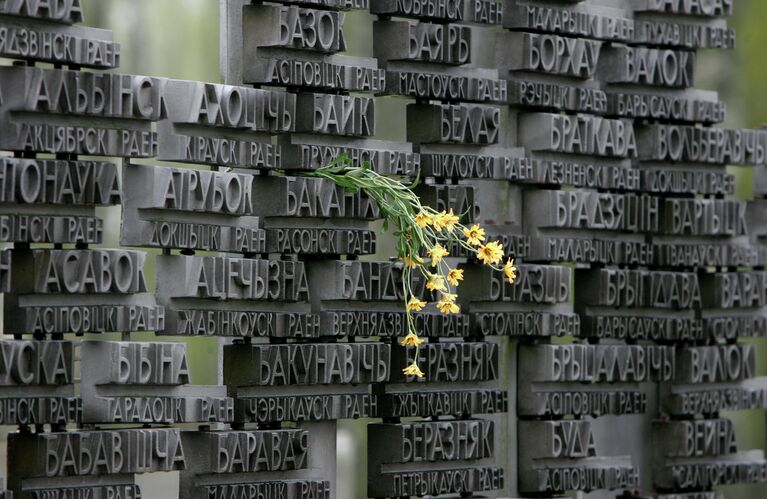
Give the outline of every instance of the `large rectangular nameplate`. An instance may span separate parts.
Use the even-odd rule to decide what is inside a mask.
[[[254,185],[253,195],[262,201],[255,206],[256,214],[262,217],[338,218],[350,218],[368,220],[379,218],[379,209],[373,201],[360,192],[351,193],[330,181],[317,178],[293,177],[270,177],[259,178]]]
[[[748,228],[746,222],[746,215],[747,203],[743,201],[716,199],[664,199],[662,206],[662,217],[661,232],[668,235],[687,236],[737,236],[748,235]]]
[[[562,37],[557,35],[519,32],[499,32],[498,42],[508,48],[499,57],[498,65],[501,70],[514,72],[519,71],[526,71],[552,74],[581,79],[589,79],[595,75],[599,62],[602,45],[600,41],[578,38]]]
[[[695,52],[682,50],[661,49],[642,47],[634,47],[623,45],[611,45],[603,54],[603,70],[602,80],[608,83],[614,83],[679,88],[689,88],[694,85],[695,67]]]
[[[523,264],[518,266],[518,277],[511,285],[505,276],[485,266],[471,265],[465,267],[465,278],[466,282],[463,297],[472,302],[481,301],[547,304],[551,305],[569,302],[571,293],[571,268],[546,265],[531,265]]]
[[[519,358],[520,362],[520,370],[531,383],[632,383],[674,381],[675,366],[679,361],[674,354],[674,347],[650,345],[590,345],[570,344],[568,345],[521,345]]]
[[[593,292],[576,295],[575,308],[582,315],[584,335],[603,338],[628,339],[649,339],[669,341],[700,341],[706,337],[704,326],[696,311],[702,303],[700,282],[697,273],[617,269],[578,269],[575,278]]]
[[[84,21],[84,15],[81,0],[66,0],[55,2],[42,2],[31,0],[6,0],[0,7],[0,14],[1,14],[64,24],[69,25],[79,23]]]
[[[371,13],[381,16],[391,16],[440,21],[464,23],[474,23],[487,25],[500,24],[503,14],[503,4],[492,0],[453,0],[448,2],[430,1],[406,2],[394,0],[372,0],[370,7]]]
[[[606,94],[608,112],[612,115],[623,118],[641,118],[693,122],[700,122],[706,124],[712,124],[724,121],[726,107],[724,103],[719,101],[716,93],[691,89],[683,92],[677,91],[666,91],[662,93],[655,91],[649,91],[641,87],[628,90],[617,90],[609,89]]]
[[[167,97],[168,120],[158,125],[159,143],[158,159],[190,163],[253,169],[264,169],[279,168],[283,162],[280,148],[272,143],[268,134],[294,131],[296,124],[296,95],[282,91],[190,81],[168,80],[166,93]]]
[[[542,311],[538,310],[517,310],[509,311],[507,306],[499,307],[494,307],[490,304],[485,304],[481,307],[474,302],[471,306],[471,326],[474,333],[484,336],[507,336],[515,338],[531,338],[565,336],[580,337],[580,316],[571,312],[567,306],[557,310]]]
[[[529,226],[538,229],[579,229],[630,232],[657,232],[660,220],[660,200],[656,197],[643,195],[603,193],[584,190],[562,191],[537,190],[526,192],[524,200],[525,208],[529,216],[527,220]]]
[[[613,236],[596,231],[551,231],[547,230],[530,236],[531,244],[530,254],[525,260],[529,262],[541,261],[550,262],[598,263],[610,265],[620,264],[627,265],[649,265],[653,263],[654,247],[646,241],[642,234],[621,234],[620,239]],[[586,223],[588,219],[584,218],[582,222]]]
[[[766,481],[767,465],[762,451],[738,452],[733,422],[726,419],[697,419],[684,421],[654,421],[652,427],[653,461],[653,483],[660,488],[693,489],[740,483],[754,483]]]
[[[75,479],[70,482],[36,485],[23,485],[22,491],[12,496],[10,491],[6,491],[4,495],[0,494],[3,499],[39,499],[47,497],[71,497],[86,496],[92,499],[140,499],[143,491],[139,485],[132,483],[135,479],[132,475],[121,475],[106,479],[102,477],[95,479],[92,484],[90,480]],[[113,482],[106,485],[105,482]]]
[[[272,395],[263,393],[263,387],[239,387],[228,390],[235,399],[235,407],[234,420],[238,422],[263,424],[290,421],[298,422],[311,421],[330,421],[342,419],[353,419],[375,417],[378,413],[378,396],[368,393],[366,385],[360,390],[337,389],[340,393],[330,393],[323,387],[321,391],[306,390],[302,393],[280,394]]]
[[[575,346],[525,345],[519,348],[517,399],[517,410],[520,415],[549,417],[618,415],[641,414],[646,412],[648,404],[648,391],[641,388],[640,383],[664,378],[663,368],[656,367],[659,362],[647,362],[640,350],[626,350],[626,346],[620,347],[579,345]],[[571,361],[574,367],[569,375],[563,372]],[[602,365],[596,370],[591,368],[598,363]]]
[[[181,439],[188,453],[195,456],[188,468],[195,472],[223,474],[300,470],[306,468],[309,450],[309,432],[298,429],[279,429],[277,430],[261,430],[194,432],[183,432]]]
[[[531,2],[515,0],[510,0],[505,11],[503,22],[505,28],[517,29],[527,31],[551,33],[561,35],[604,40],[627,41],[632,40],[635,30],[635,21],[622,9],[593,5],[577,5],[578,1],[570,1],[571,6],[550,5],[546,2]],[[565,18],[573,22],[564,22]]]
[[[374,231],[354,227],[344,228],[303,227],[286,226],[284,227],[271,227],[266,230],[266,242],[265,253],[339,255],[345,254],[352,255],[375,254],[377,237]]]
[[[243,79],[245,83],[258,83],[278,86],[310,88],[316,90],[367,92],[381,93],[385,91],[387,75],[384,70],[378,68],[376,59],[334,54],[313,57],[309,54],[299,57],[289,56],[282,53],[260,57],[248,57],[249,64],[244,68]]]
[[[447,70],[440,72],[431,72],[403,69],[386,71],[386,93],[424,99],[439,99],[445,101],[465,102],[470,101],[489,103],[498,102],[506,102],[508,98],[508,84],[506,80],[498,79],[490,73],[486,76],[476,69],[468,70],[459,68],[454,70]],[[412,2],[413,6],[418,2]],[[497,5],[502,4],[493,2]]]
[[[285,170],[302,169],[312,170],[329,165],[344,155],[354,164],[361,165],[367,163],[371,169],[383,175],[415,176],[421,164],[421,158],[419,154],[413,152],[411,145],[395,142],[366,139],[358,142],[350,143],[348,138],[329,136],[320,136],[308,134],[292,134],[278,137],[278,143],[282,149]]]
[[[736,267],[740,266],[751,267],[759,264],[759,248],[755,245],[733,242],[732,244],[718,243],[713,239],[710,243],[684,242],[676,239],[666,240],[658,238],[653,242],[654,264],[665,267],[684,267],[688,268],[695,267]]]
[[[422,462],[458,461],[479,460],[493,456],[494,425],[492,421],[476,419],[469,420],[426,422],[417,422],[397,424],[373,424],[368,427],[369,438],[374,442],[380,440],[380,445],[370,446],[375,449],[375,464],[398,464]],[[443,446],[436,445],[440,440],[441,436]]]
[[[634,11],[639,12],[651,12],[689,16],[714,17],[723,17],[732,15],[734,0],[716,0],[705,2],[700,2],[684,0],[676,0],[672,1],[662,0],[638,0],[633,7]]]
[[[756,375],[756,352],[753,345],[745,344],[727,345],[677,348],[676,354],[676,375],[674,379],[675,383],[692,384],[719,383],[737,382],[751,378]]]
[[[742,271],[738,272],[725,272],[713,274],[705,274],[701,276],[702,306],[708,309],[722,309],[759,308],[767,306],[767,272],[761,271]]]
[[[78,431],[38,434],[11,434],[8,439],[9,465],[9,476],[16,478],[58,478],[77,476],[115,475],[180,470],[185,469],[187,462],[178,429],[138,429]]]
[[[100,73],[18,66],[7,66],[0,68],[0,81],[3,87],[3,110],[15,113],[41,113],[57,115],[78,116],[156,121],[166,117],[167,112],[166,91],[166,80],[162,78],[112,73]]]
[[[185,471],[181,472],[179,483],[181,496],[193,499],[209,499],[213,497],[249,497],[261,499],[330,499],[335,493],[327,474],[334,469],[334,460],[328,459],[328,455],[335,452],[335,423],[313,423],[294,428],[283,428],[211,431],[187,431],[182,433],[183,444],[188,453],[195,456]]]
[[[165,314],[163,307],[157,305],[153,295],[148,293],[144,271],[145,253],[138,251],[103,249],[84,250],[14,250],[12,260],[15,271],[11,281],[11,292],[5,296],[5,332],[18,334],[91,333],[115,332],[154,331],[164,326]]]
[[[222,256],[177,256],[163,255],[159,273],[158,295],[169,298],[195,298],[219,300],[255,300],[299,302],[309,300],[309,291],[303,262],[265,260]]]
[[[250,5],[244,7],[242,15],[243,29],[243,52],[254,53],[260,48],[279,48],[326,53],[332,53],[346,50],[346,42],[343,31],[345,14],[341,12],[326,10],[304,8],[288,5]]]
[[[735,177],[721,170],[708,168],[701,169],[656,167],[643,167],[640,173],[642,191],[661,194],[693,194],[726,195],[733,194]]]
[[[148,158],[157,154],[158,140],[151,123],[167,116],[164,79],[141,76],[91,73],[53,69],[14,67],[1,68],[0,81],[3,86],[3,103],[0,107],[0,121],[7,131],[0,140],[0,144],[5,149],[28,152]],[[23,92],[10,92],[20,87]]]
[[[309,311],[309,288],[303,262],[284,261],[229,257],[207,257],[162,255],[157,257],[157,300],[169,310],[163,333],[173,335],[240,337],[315,337],[319,335],[319,318]]]
[[[166,95],[168,119],[158,126],[159,142],[158,158],[189,163],[242,168],[276,168],[281,166],[281,150],[271,142],[268,134],[294,131],[296,124],[296,95],[282,91],[190,81],[168,80]]]
[[[585,288],[594,290],[594,292],[577,296],[576,306],[620,307],[627,308],[651,308],[687,310],[702,306],[701,286],[697,274],[690,272],[677,272],[613,269],[584,270],[576,270],[577,277],[584,283]]]
[[[0,56],[11,59],[17,59],[34,62],[38,61],[56,64],[64,64],[74,67],[85,67],[101,69],[110,69],[119,67],[121,52],[120,44],[114,42],[112,31],[80,26],[67,25],[60,22],[51,22],[50,16],[20,15],[20,10],[10,7],[0,15],[0,24],[5,32],[5,41],[0,48]],[[20,5],[29,4],[28,0],[24,0]],[[29,40],[39,40],[35,45]],[[42,6],[42,1],[36,4]]]
[[[403,264],[392,262],[345,261],[330,261],[328,262],[312,262],[309,267],[310,283],[314,291],[313,298],[325,301],[351,300],[368,301],[400,301],[404,299],[403,284]],[[419,281],[414,274],[413,281]]]
[[[13,292],[17,294],[35,293],[40,294],[128,294],[143,293],[147,291],[147,287],[144,269],[146,254],[140,251],[103,249],[85,250],[59,250],[42,249],[22,252],[16,251],[13,255],[13,266],[26,276],[32,277],[22,280],[14,281]]]
[[[321,336],[339,337],[370,337],[389,338],[406,336],[408,332],[408,317],[397,299],[393,302],[379,303],[360,303],[350,306],[345,306],[343,301],[333,302],[333,310],[327,310],[331,305],[325,305],[319,313],[320,321],[320,332]],[[411,313],[412,324],[419,336],[435,338],[452,338],[472,336],[477,331],[468,314],[455,314],[445,315],[433,310],[426,311]],[[487,334],[504,334],[489,327],[482,330]]]
[[[365,336],[394,337],[406,335],[408,330],[406,313],[402,310],[403,292],[403,267],[402,263],[359,261],[327,261],[323,262],[312,262],[309,266],[309,281],[315,307],[320,316],[320,329],[323,336],[348,337]],[[468,316],[459,314],[443,315],[431,309],[412,314],[413,323],[419,332],[425,336],[458,337],[470,336],[471,332]],[[414,294],[423,298],[431,294],[425,288],[425,280],[420,275],[413,272],[410,287]]]
[[[599,89],[588,80],[571,84],[564,84],[540,79],[525,75],[524,77],[519,73],[515,73],[509,79],[509,104],[542,111],[565,110],[581,113],[589,113],[603,115],[608,112],[608,104],[607,95],[604,90]]]
[[[508,411],[508,394],[505,390],[495,389],[464,389],[456,390],[447,388],[411,391],[404,391],[400,389],[386,386],[376,385],[375,389],[379,402],[375,416],[386,418],[453,416],[457,418],[470,415],[504,413]]]
[[[632,464],[632,456],[619,456],[603,457],[598,454],[597,441],[592,427],[595,423],[588,421],[534,421],[522,420],[517,422],[517,427],[519,442],[519,490],[531,493],[558,493],[570,490],[580,490],[587,491],[604,489],[608,490],[632,488],[639,486],[639,468]]]
[[[761,130],[700,127],[682,125],[648,124],[637,127],[637,138],[640,159],[650,161],[701,163],[721,165],[764,165],[767,161],[767,133]]]
[[[718,456],[737,452],[735,429],[733,422],[727,419],[697,419],[699,420],[675,421],[657,421],[653,423],[653,454],[661,461],[668,457],[693,458]]]
[[[329,480],[316,479],[284,478],[284,472],[273,473],[274,478],[269,480],[254,474],[253,480],[247,477],[235,478],[226,480],[220,475],[208,475],[205,480],[201,480],[193,486],[183,481],[184,497],[191,499],[208,499],[212,497],[256,497],[260,499],[303,499],[308,497],[316,499],[331,499],[332,484]]]
[[[395,347],[391,352],[392,365],[398,365],[407,366],[417,361],[424,374],[423,379],[405,375],[401,370],[392,370],[389,381],[394,383],[401,382],[473,382],[494,381],[499,378],[499,354],[500,348],[497,343],[485,342],[470,342],[449,342],[424,344],[420,346],[418,358],[415,358],[415,352],[409,349]]]
[[[0,200],[3,204],[34,205],[54,205],[60,209],[68,205],[93,206],[112,206],[120,203],[120,182],[116,164],[107,162],[23,159],[17,158],[0,158]]]
[[[692,461],[685,459],[667,460],[665,466],[658,465],[659,469],[653,475],[653,481],[656,487],[663,489],[703,489],[728,485],[764,483],[767,479],[767,461],[762,450],[752,450],[716,457],[702,458]]]
[[[156,343],[85,341],[81,347],[81,396],[83,400],[83,423],[144,423],[225,422],[234,420],[234,401],[226,396],[226,388],[221,386],[190,386],[190,376],[185,343]]]
[[[762,409],[767,409],[767,377],[755,377],[735,382],[687,384],[675,383],[669,386],[662,386],[660,393],[660,406],[662,411],[675,416],[689,416],[715,414],[724,411],[732,411]]]
[[[297,96],[296,111],[296,131],[301,132],[328,135],[335,135],[359,137],[369,137],[375,134],[375,101],[372,97],[310,93],[302,93]]]
[[[0,166],[0,241],[19,243],[97,244],[103,241],[103,221],[95,215],[95,207],[119,204],[121,199],[120,182],[116,164],[104,162],[22,159],[15,158],[1,158]]]
[[[408,141],[416,143],[434,143],[482,145],[498,143],[501,124],[501,107],[484,104],[460,103],[456,104],[410,104],[407,108],[407,127]]]
[[[121,232],[121,243],[126,245],[195,250],[255,253],[264,253],[266,245],[266,234],[259,226],[259,218],[252,215],[254,211],[253,184],[257,180],[251,175],[136,165],[127,165],[123,172],[124,183],[123,226]]]
[[[81,405],[79,397],[75,397],[74,388],[74,343],[66,341],[33,341],[14,340],[0,342],[0,425],[24,425],[63,424],[79,422],[81,414]]]
[[[638,157],[637,141],[632,122],[625,120],[610,119],[583,114],[573,115],[564,115],[541,113],[526,113],[519,116],[519,143],[533,151],[546,151],[562,153],[623,158]]]
[[[504,470],[498,466],[494,459],[496,442],[494,423],[488,420],[470,419],[469,420],[412,422],[399,424],[375,423],[368,425],[369,452],[368,457],[368,473],[372,478],[368,483],[368,494],[372,497],[391,497],[403,495],[434,495],[454,493],[466,494],[501,489],[504,485]]]
[[[224,381],[229,387],[248,386],[329,385],[384,382],[388,381],[391,363],[391,346],[380,343],[357,343],[351,344],[328,343],[322,344],[246,345],[237,344],[224,346]]]
[[[379,42],[374,43],[374,55],[384,67],[390,61],[403,61],[436,63],[448,65],[463,65],[471,62],[472,31],[469,27],[455,24],[438,24],[410,21],[376,21],[373,25],[373,38]]]

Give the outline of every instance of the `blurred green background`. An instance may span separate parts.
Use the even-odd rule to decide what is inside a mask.
[[[86,24],[113,30],[115,38],[122,46],[122,65],[120,72],[205,81],[219,81],[219,3],[215,0],[83,0],[86,14]],[[735,13],[729,24],[737,30],[737,48],[733,51],[699,51],[696,87],[719,91],[721,99],[727,103],[727,127],[757,127],[767,122],[767,28],[767,0],[737,0]],[[365,438],[364,426],[359,422],[344,422],[339,425],[339,499],[365,497],[365,470],[354,470],[364,460]],[[725,415],[735,420],[738,427],[738,443],[740,450],[765,448],[765,417],[763,411],[746,411]],[[364,13],[351,11],[347,18],[345,33],[352,55],[372,55],[372,17]],[[215,340],[195,339],[190,342],[192,367],[196,383],[215,383]],[[378,129],[384,131],[380,138],[402,140],[404,126],[404,99],[390,99],[390,103],[377,115]],[[726,496],[736,498],[767,498],[767,486],[754,485],[726,488]],[[747,199],[751,197],[751,174],[745,167],[732,170],[738,175],[736,198]],[[104,246],[118,245],[119,208],[101,212],[112,230]],[[767,373],[767,342],[758,339],[760,376]]]

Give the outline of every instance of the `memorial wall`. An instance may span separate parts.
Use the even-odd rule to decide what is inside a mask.
[[[735,48],[735,33],[726,24],[736,2],[727,0],[220,0],[221,82],[197,82],[119,73],[121,51],[110,31],[90,28],[80,0],[0,0],[0,144],[0,279],[4,339],[0,341],[0,424],[9,427],[5,499],[126,499],[178,497],[197,499],[335,499],[337,421],[360,418],[366,426],[366,456],[357,464],[370,498],[474,498],[559,497],[581,491],[588,498],[723,499],[730,485],[767,482],[764,441],[741,449],[730,411],[767,409],[767,377],[758,377],[755,338],[767,336],[767,130],[724,129],[726,106],[713,91],[694,88],[698,50]],[[499,240],[519,271],[512,284],[457,245],[448,258],[463,271],[457,313],[444,314],[431,304],[412,316],[425,343],[418,350],[399,345],[408,331],[403,289],[430,303],[437,295],[420,276],[409,281],[380,223],[385,211],[363,192],[352,192],[328,179],[307,175],[343,156],[383,175],[407,178],[424,204],[485,228],[486,241]],[[203,338],[217,339],[217,385],[200,385],[187,348]],[[348,18],[358,11],[370,13],[371,57],[353,56]],[[735,177],[727,165],[753,170],[754,202],[734,199]],[[120,205],[119,247],[103,247],[106,227],[101,208]],[[166,486],[142,488],[138,474],[165,473]],[[402,372],[416,361],[424,377]],[[404,124],[403,141],[389,139]],[[392,123],[392,108],[406,111]]]

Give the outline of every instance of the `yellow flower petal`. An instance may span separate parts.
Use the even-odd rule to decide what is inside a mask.
[[[471,228],[465,228],[463,232],[464,236],[469,244],[473,246],[480,246],[485,239],[485,230],[475,223]]]
[[[403,347],[416,347],[422,344],[425,340],[418,337],[415,333],[411,332],[400,342]]]
[[[412,297],[409,301],[406,306],[407,311],[420,311],[428,304],[426,302],[414,297]]]
[[[444,215],[442,224],[447,231],[450,232],[454,231],[456,225],[459,221],[459,217],[453,213],[452,208],[449,212]]]
[[[421,210],[415,217],[415,222],[420,228],[424,228],[429,225],[433,223],[431,215]]]
[[[443,294],[443,298],[437,302],[436,306],[442,313],[447,314],[456,314],[460,312],[460,307],[454,302],[456,295]]]
[[[412,364],[402,370],[403,373],[408,376],[415,376],[419,378],[423,378],[424,377],[424,373],[420,370],[416,362],[413,362]]]
[[[447,277],[448,282],[453,286],[458,286],[460,282],[464,279],[464,269],[451,269],[448,274]]]
[[[514,265],[514,259],[509,258],[506,263],[504,267],[503,271],[507,278],[510,284],[513,284],[517,277],[517,269]]]
[[[441,244],[437,244],[430,249],[427,253],[431,260],[431,266],[437,266],[441,262],[443,258],[449,254],[449,253]]]
[[[418,265],[422,264],[423,260],[419,257],[415,256],[417,257],[406,256],[403,261],[405,265],[410,267],[414,269],[418,267]]]
[[[445,226],[445,217],[447,217],[447,212],[443,211],[432,216],[432,225],[436,231],[441,231]]]
[[[445,283],[443,277],[436,275],[431,275],[428,280],[426,284],[427,289],[434,291],[442,291],[446,290]]]
[[[477,249],[477,258],[485,264],[497,264],[502,261],[503,255],[503,248],[500,242],[494,241],[481,246]]]

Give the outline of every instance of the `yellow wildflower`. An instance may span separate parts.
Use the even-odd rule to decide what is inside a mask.
[[[479,260],[486,264],[497,264],[501,262],[503,257],[503,248],[500,242],[494,241],[478,248],[476,253]]]
[[[443,216],[442,224],[447,231],[450,232],[454,231],[456,225],[459,221],[459,216],[455,215],[452,209]]]
[[[448,293],[443,293],[442,298],[438,301],[436,305],[439,310],[444,314],[459,313],[460,311],[460,307],[454,303],[457,295]]]
[[[401,342],[402,347],[416,347],[424,343],[423,339],[418,337],[415,333],[411,331]]]
[[[429,278],[426,284],[427,289],[434,291],[443,291],[446,289],[445,286],[444,278],[438,275],[432,274]]]
[[[419,378],[423,378],[424,377],[424,373],[420,370],[416,362],[413,362],[412,364],[407,367],[403,369],[402,373],[408,376],[415,376]]]
[[[407,304],[406,308],[408,312],[413,311],[421,311],[427,304],[427,302],[421,300],[415,297],[412,297]]]
[[[517,269],[514,265],[514,259],[509,258],[504,266],[503,271],[507,278],[510,284],[513,284],[517,277]]]
[[[420,211],[415,217],[415,222],[420,228],[424,228],[429,225],[433,224],[432,216],[424,211]]]
[[[485,239],[485,230],[475,223],[474,225],[469,228],[464,228],[463,233],[468,243],[473,246],[480,246]]]
[[[422,265],[423,261],[420,257],[416,256],[414,257],[408,256],[406,256],[403,260],[406,266],[414,269],[418,267],[421,263]]]
[[[448,282],[453,286],[458,286],[460,281],[464,279],[464,269],[451,269],[448,274],[447,277]]]
[[[452,232],[455,228],[455,225],[459,222],[459,217],[455,215],[452,209],[448,212],[443,211],[437,214],[432,217],[432,223],[436,231],[440,231],[445,228],[448,232]]]
[[[444,228],[445,224],[445,218],[448,214],[444,211],[442,211],[432,216],[432,225],[436,231],[440,231]]]
[[[441,244],[437,244],[429,250],[427,254],[431,259],[431,266],[437,266],[443,258],[449,254],[449,253]]]

